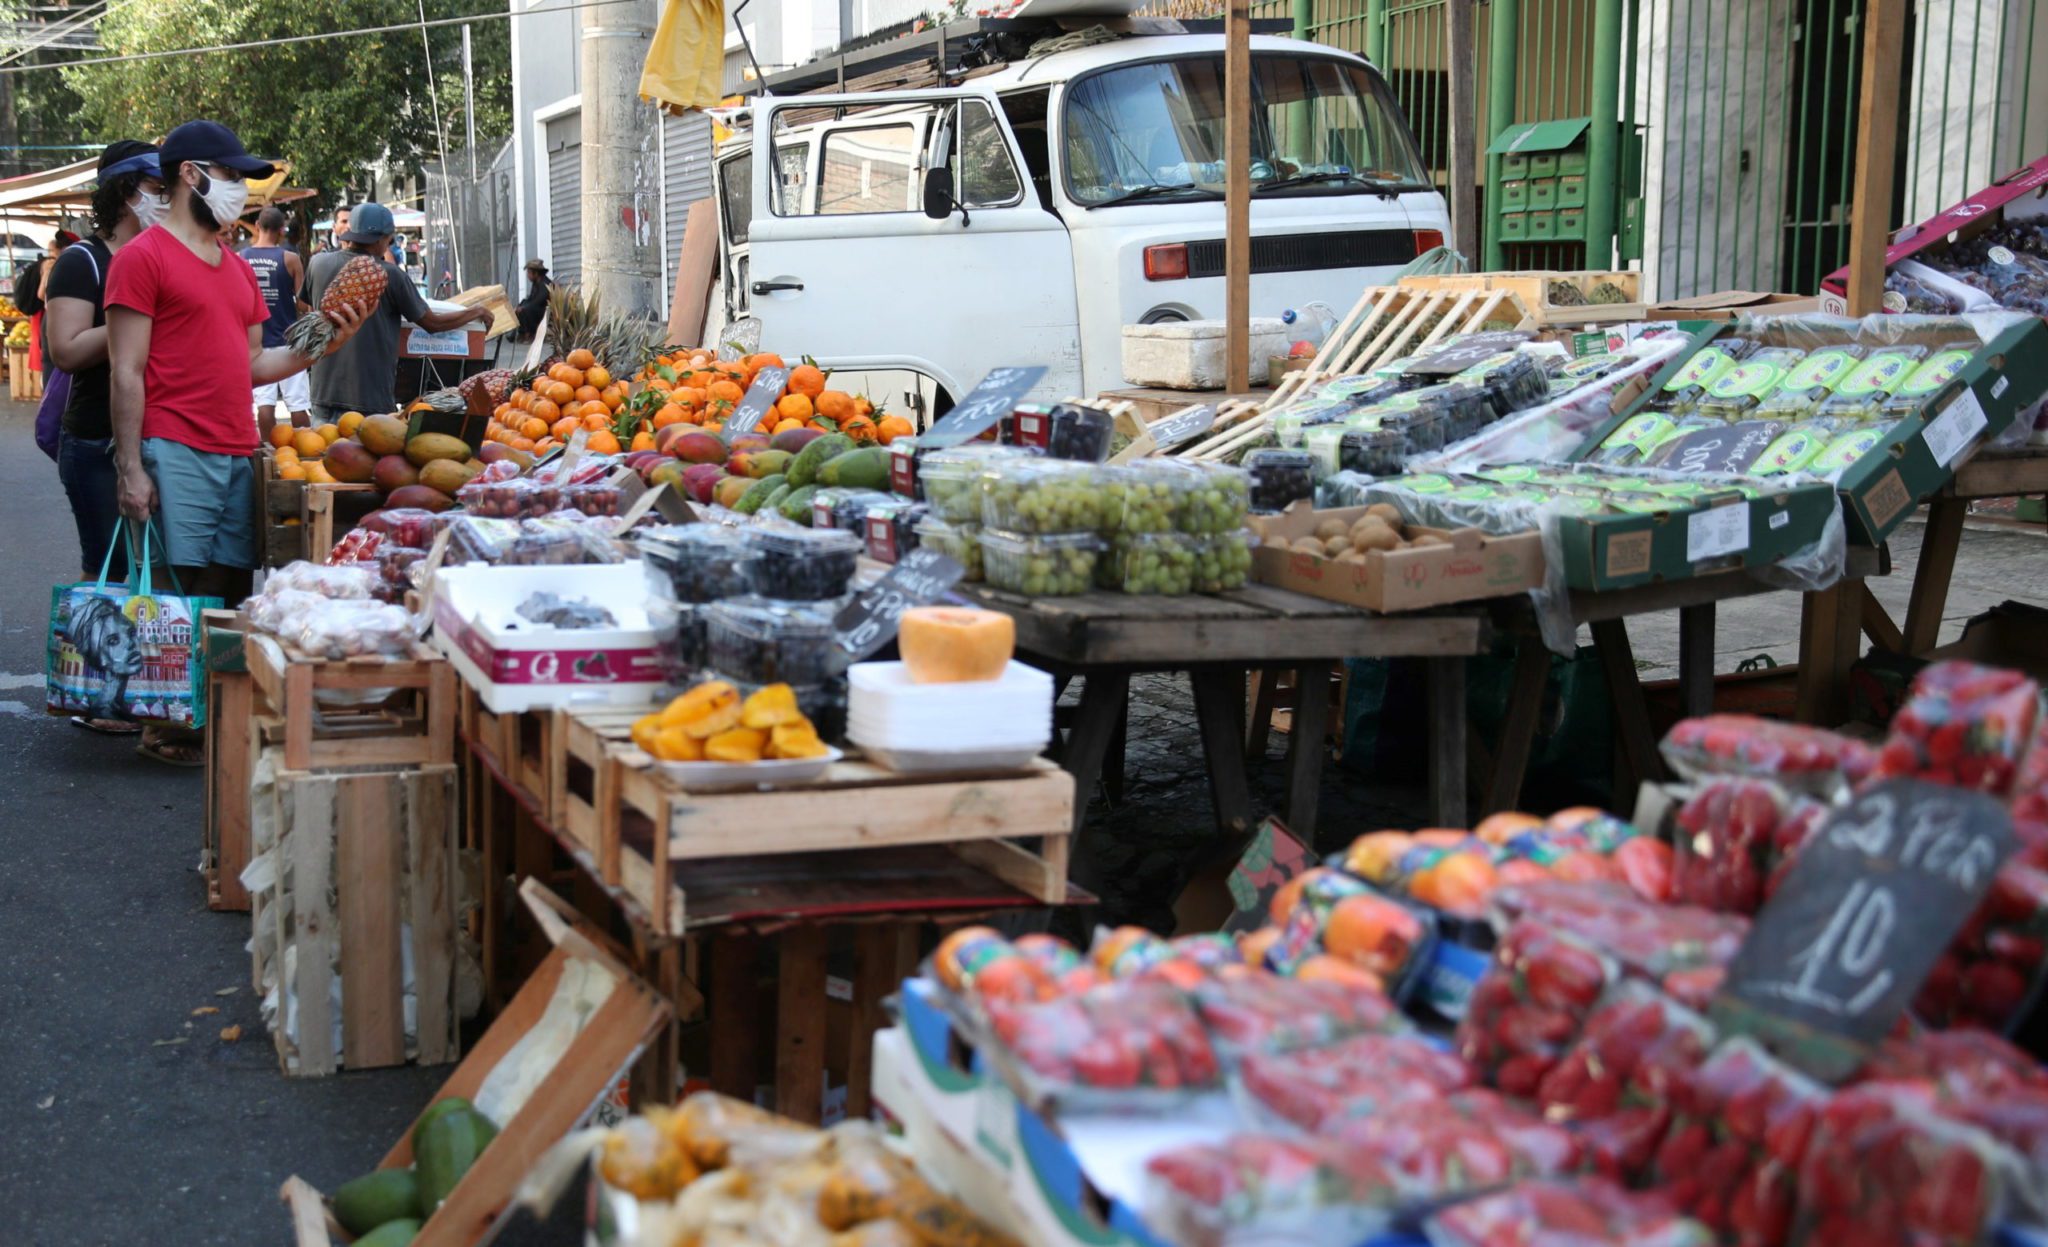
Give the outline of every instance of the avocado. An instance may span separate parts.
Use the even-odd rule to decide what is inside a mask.
[[[414,1149],[418,1179],[420,1212],[430,1217],[459,1182],[489,1140],[473,1119],[480,1115],[467,1108],[445,1113],[426,1123],[419,1132]]]
[[[785,480],[773,490],[757,509],[757,514],[763,511],[778,511],[780,503],[796,488]]]
[[[751,515],[757,513],[772,495],[786,484],[786,475],[778,473],[755,481],[732,508],[739,513]]]
[[[412,1129],[412,1140],[416,1150],[427,1125],[441,1115],[460,1110],[475,1111],[473,1104],[462,1096],[448,1096],[431,1103],[418,1117]]]
[[[355,1240],[354,1247],[406,1247],[414,1241],[423,1224],[419,1220],[405,1218],[387,1222],[370,1233]]]
[[[889,479],[889,450],[879,446],[869,446],[848,451],[828,461],[819,471],[818,480],[825,486],[866,489],[882,489],[887,487]]]
[[[417,1176],[411,1168],[389,1168],[372,1171],[345,1184],[332,1195],[332,1207],[336,1220],[353,1235],[361,1236],[391,1221],[417,1216],[419,1211]]]
[[[808,484],[793,489],[784,496],[776,508],[777,512],[783,518],[807,527],[812,523],[812,499],[817,487]]]
[[[813,484],[820,469],[831,460],[855,448],[853,440],[842,434],[829,434],[809,442],[785,468],[789,483],[798,487]]]

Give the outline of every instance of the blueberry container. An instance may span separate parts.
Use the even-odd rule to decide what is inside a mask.
[[[707,665],[731,679],[757,683],[815,684],[841,676],[847,660],[845,652],[834,642],[833,619],[838,606],[834,603],[775,601],[754,596],[711,604],[703,608]]]
[[[744,529],[754,556],[751,579],[753,591],[761,597],[789,601],[813,601],[838,598],[846,593],[864,544],[862,537],[840,529],[808,529],[776,525]]]
[[[755,555],[741,530],[706,524],[687,524],[636,531],[630,539],[640,554],[650,593],[653,599],[687,603],[705,603],[752,592]]]
[[[1248,452],[1242,461],[1250,480],[1249,503],[1251,511],[1262,513],[1278,513],[1296,501],[1313,497],[1315,490],[1312,457],[1300,449],[1264,448]]]

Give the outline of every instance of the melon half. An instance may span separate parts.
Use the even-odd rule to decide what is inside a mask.
[[[982,682],[1000,679],[1014,651],[1014,621],[1004,613],[972,608],[927,606],[909,609],[900,616],[898,642],[900,652],[911,682],[920,684]]]

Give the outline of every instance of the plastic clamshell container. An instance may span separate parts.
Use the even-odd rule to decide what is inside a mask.
[[[752,580],[754,592],[762,597],[790,601],[812,601],[837,598],[845,595],[865,542],[858,534],[838,529],[807,529],[794,527],[764,526],[745,530],[754,553]]]
[[[923,453],[917,456],[917,481],[925,499],[939,517],[955,523],[979,523],[981,519],[980,477],[985,469],[999,462],[1022,461],[1036,457],[1021,448],[979,443]]]
[[[1103,541],[1093,533],[1021,534],[985,528],[980,536],[985,580],[993,586],[1034,597],[1078,595],[1092,590]]]
[[[458,489],[455,496],[465,512],[475,517],[518,520],[544,515],[562,506],[562,490],[555,485],[528,478],[515,478],[507,481],[471,482]]]
[[[918,522],[916,533],[920,545],[928,546],[952,558],[965,569],[963,581],[978,582],[984,577],[982,552],[980,542],[981,526],[977,524],[954,524],[929,513]]]
[[[632,535],[632,544],[639,549],[651,596],[686,603],[703,603],[746,594],[752,591],[754,555],[741,531],[702,523],[639,530]]]
[[[982,497],[981,521],[985,529],[1037,534],[1092,532],[1114,527],[1121,517],[1114,491],[1110,488],[1111,470],[1096,464],[1062,460],[1032,458],[991,464],[981,476]]]
[[[1242,588],[1248,581],[1253,561],[1250,533],[1243,527],[1228,532],[1197,537],[1194,590],[1199,593],[1220,593]]]
[[[1296,501],[1313,497],[1315,490],[1313,457],[1301,449],[1264,448],[1250,451],[1243,461],[1250,480],[1250,506],[1252,511],[1263,513],[1279,513]]]
[[[752,683],[817,684],[838,676],[846,655],[834,642],[832,604],[780,601],[751,597],[715,603],[703,608],[708,665],[730,679]]]
[[[1199,538],[1173,532],[1123,533],[1110,538],[1096,564],[1097,587],[1137,595],[1183,596],[1193,591]]]

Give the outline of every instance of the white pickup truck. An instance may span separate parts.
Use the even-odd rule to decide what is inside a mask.
[[[947,73],[932,87],[777,95],[777,77],[735,119],[742,128],[718,149],[714,190],[722,229],[713,321],[758,321],[765,349],[806,354],[839,371],[905,370],[929,379],[919,390],[935,416],[994,366],[1048,365],[1034,399],[1090,394],[1121,385],[1121,329],[1130,324],[1224,316],[1224,43],[1220,33],[1120,36]],[[1444,238],[1448,215],[1398,107],[1377,71],[1359,57],[1311,42],[1253,36],[1252,309],[1269,317],[1317,301],[1339,309]]]

